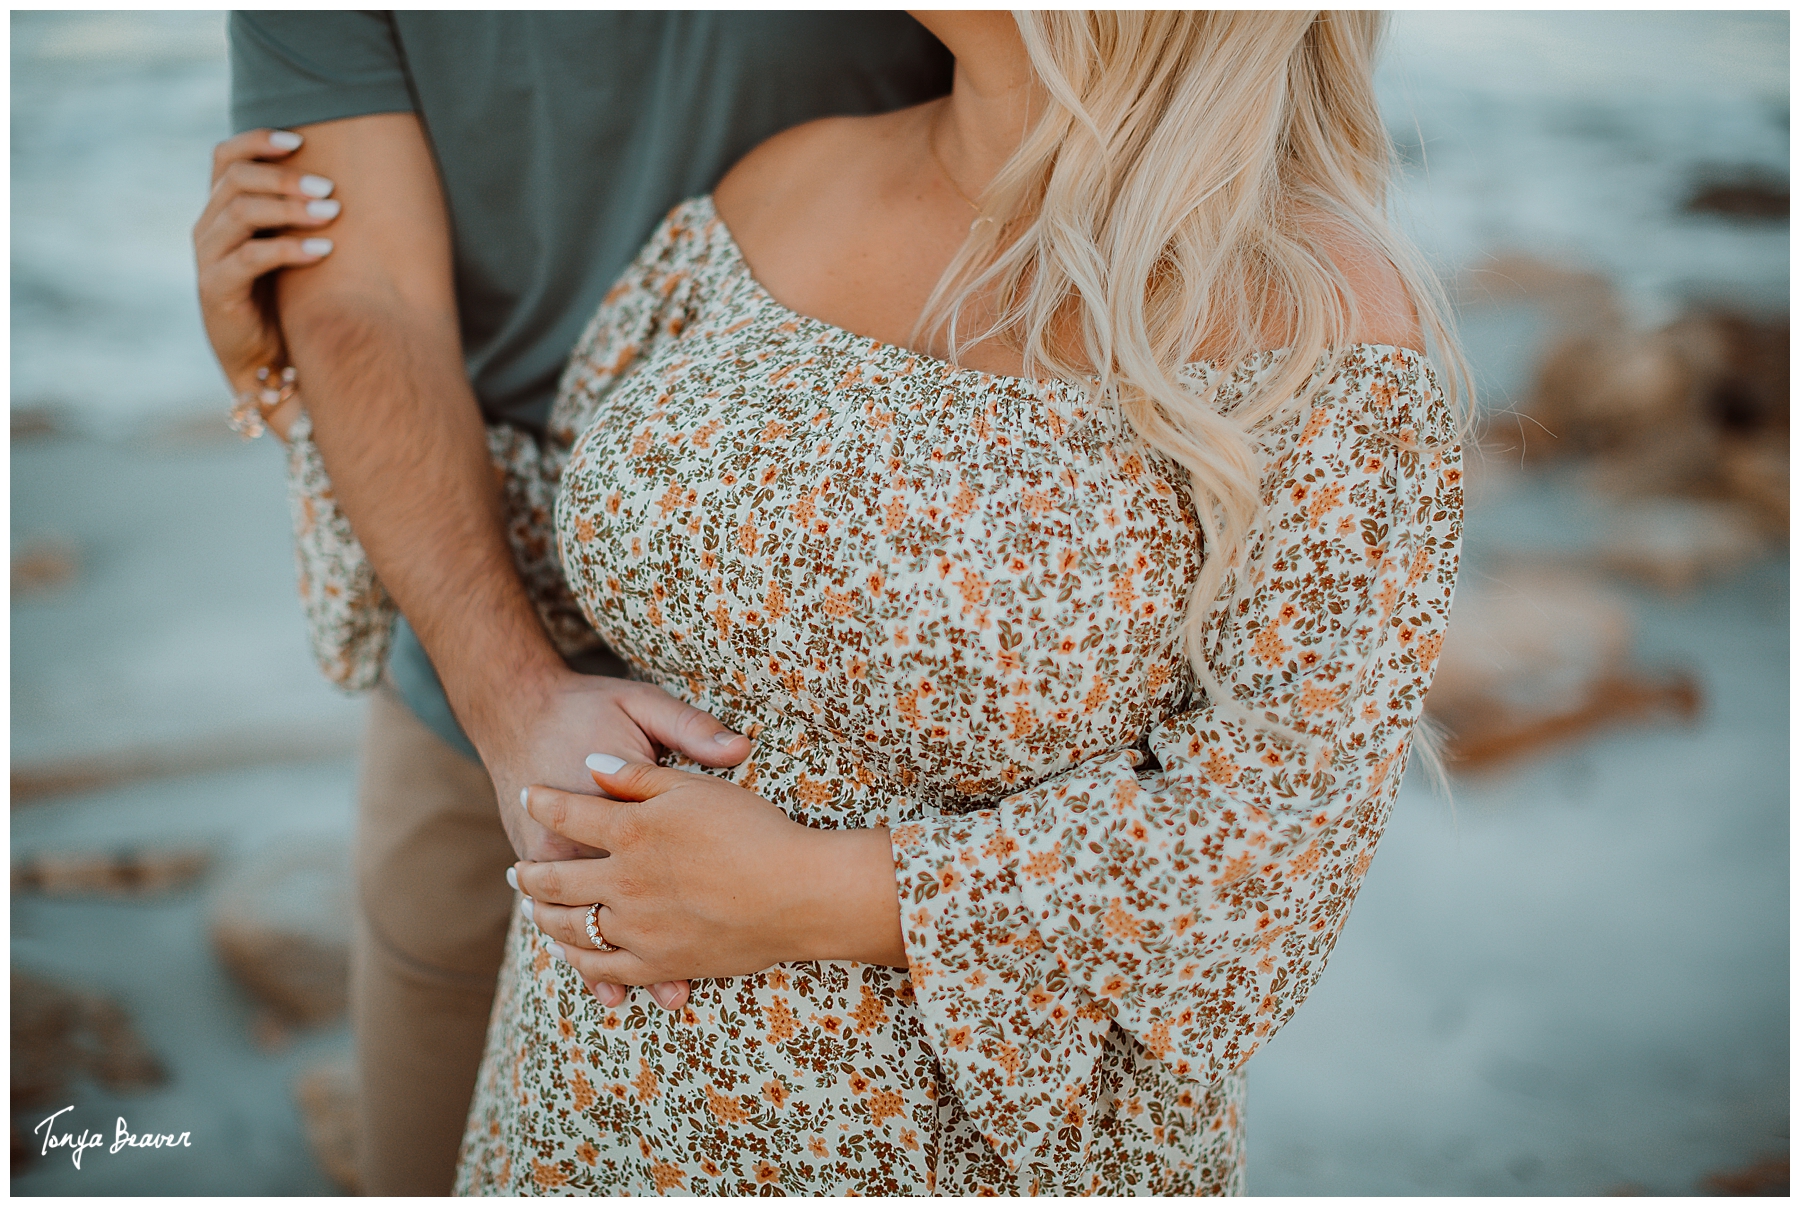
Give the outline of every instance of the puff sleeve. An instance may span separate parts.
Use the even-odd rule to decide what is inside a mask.
[[[1291,1015],[1318,978],[1381,835],[1442,641],[1458,562],[1462,508],[1460,452],[1444,400],[1418,353],[1365,347],[1346,356],[1334,379],[1299,417],[1262,435],[1264,520],[1210,615],[1208,665],[1228,696],[1167,717],[1147,735],[1161,769],[1141,776],[1126,752],[1093,760],[984,811],[897,826],[892,836],[913,987],[932,1043],[964,1106],[999,1153],[1021,1172],[1079,1138],[1096,1101],[1095,1062],[1113,1025],[1179,1077],[1207,1085],[1236,1069]]]
[[[507,534],[515,565],[552,641],[566,658],[591,650],[600,644],[566,583],[554,538],[554,498],[571,446],[605,395],[663,341],[677,339],[684,327],[695,259],[703,254],[713,230],[688,201],[670,214],[607,295],[581,336],[564,373],[544,442],[517,428],[497,424],[486,429],[489,454],[503,502]],[[290,431],[287,464],[288,492],[295,542],[298,591],[314,657],[322,673],[337,686],[351,692],[372,688],[382,673],[398,610],[376,575],[348,519],[337,504],[328,473],[312,435],[310,416],[303,411]]]

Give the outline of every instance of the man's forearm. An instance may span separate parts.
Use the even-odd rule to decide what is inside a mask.
[[[326,293],[284,310],[293,361],[300,370],[315,440],[332,475],[333,489],[383,584],[406,616],[438,669],[453,708],[479,750],[497,718],[546,672],[562,667],[514,570],[480,411],[464,376],[453,316],[425,316],[363,298],[334,297]]]
[[[492,744],[512,740],[503,723],[561,666],[512,563],[481,414],[463,366],[451,257],[451,234],[424,130],[411,114],[379,114],[302,128],[306,137],[293,166],[333,180],[343,207],[334,227],[337,248],[327,262],[277,278],[283,330],[334,491],[381,581],[420,637],[470,738],[491,763]]]

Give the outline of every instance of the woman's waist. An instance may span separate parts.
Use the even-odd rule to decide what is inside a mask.
[[[1097,729],[1086,734],[1084,744],[1048,749],[1017,744],[923,744],[899,718],[883,719],[891,741],[870,743],[867,732],[854,735],[827,721],[687,690],[673,693],[753,740],[751,756],[736,767],[712,771],[763,797],[803,824],[830,830],[895,825],[932,816],[972,812],[1051,780],[1084,763],[1135,746],[1158,714],[1120,719],[1110,734]],[[666,764],[701,773],[709,769],[673,753]]]

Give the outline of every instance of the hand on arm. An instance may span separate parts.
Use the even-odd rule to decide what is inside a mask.
[[[519,786],[530,780],[573,780],[585,754],[600,747],[652,759],[658,744],[680,750],[705,765],[733,765],[748,755],[749,743],[705,714],[644,685],[577,675],[562,666],[522,588],[507,549],[482,420],[463,371],[450,268],[449,237],[434,168],[415,117],[389,114],[322,124],[304,132],[253,130],[219,145],[215,154],[212,195],[193,231],[199,288],[208,337],[235,391],[252,388],[259,367],[299,366],[314,440],[329,464],[335,494],[385,587],[413,621],[446,686],[452,704],[495,782],[502,820],[519,854],[547,858],[574,856],[580,849],[543,831],[519,808]],[[331,224],[336,253],[328,272],[316,271],[331,248],[307,236]],[[283,439],[300,403],[296,401],[266,418]]]
[[[592,772],[594,781],[611,799],[535,786],[529,790],[529,814],[548,829],[575,843],[608,851],[607,859],[519,864],[518,885],[532,902],[533,919],[589,984],[642,985],[679,978],[747,975],[786,961],[849,960],[905,967],[906,959],[890,842],[886,828],[822,830],[795,823],[771,803],[724,779],[630,762],[613,773]],[[596,952],[584,928],[587,905],[600,901],[599,930],[618,953]],[[611,991],[600,991],[601,1001],[615,1005]]]
[[[334,491],[385,587],[412,623],[433,660],[454,710],[494,778],[501,815],[517,850],[526,855],[569,857],[580,851],[549,836],[518,808],[519,788],[528,781],[582,784],[581,761],[593,749],[617,748],[649,759],[658,743],[678,749],[706,765],[731,765],[746,756],[749,747],[706,715],[645,686],[570,673],[550,643],[520,582],[508,551],[480,413],[463,369],[447,221],[430,152],[416,116],[380,114],[304,127],[305,142],[280,170],[330,180],[343,211],[335,223],[333,256],[278,278],[276,294],[287,351],[299,371],[314,438],[332,474]],[[283,217],[273,213],[249,218],[258,224]]]
[[[193,229],[198,289],[207,336],[235,394],[255,388],[257,369],[285,367],[288,352],[270,289],[276,269],[316,264],[333,250],[333,241],[319,233],[333,222],[342,206],[330,196],[333,182],[280,163],[302,145],[303,137],[293,132],[255,129],[233,137],[215,147],[210,199]],[[291,398],[265,419],[283,440],[299,406],[298,398]],[[255,237],[263,231],[281,232],[267,237]]]

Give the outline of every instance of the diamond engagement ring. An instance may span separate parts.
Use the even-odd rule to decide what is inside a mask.
[[[598,924],[598,912],[601,907],[601,903],[594,903],[585,914],[585,929],[588,937],[597,951],[604,953],[613,952],[619,949],[607,941],[601,933]]]

